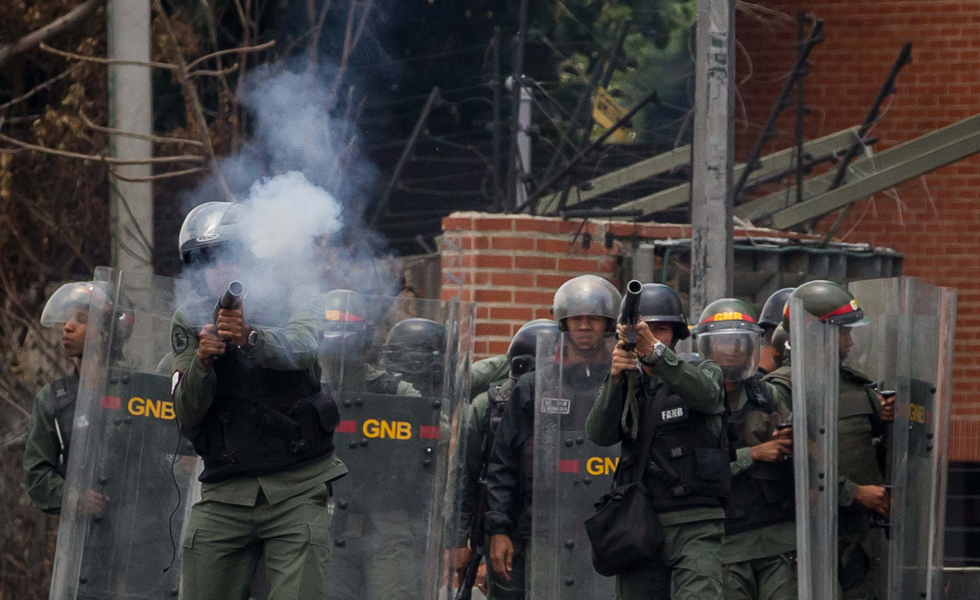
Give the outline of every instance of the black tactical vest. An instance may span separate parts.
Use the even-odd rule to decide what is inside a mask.
[[[730,495],[730,461],[727,428],[727,417],[723,419],[721,434],[717,436],[709,430],[705,420],[708,416],[690,409],[685,401],[674,393],[660,394],[652,392],[645,383],[642,388],[641,410],[651,410],[656,429],[643,482],[654,497],[654,507],[658,514],[697,507],[723,507],[723,500]],[[638,441],[623,440],[623,456],[628,457],[636,454]],[[641,416],[641,423],[650,421]],[[636,438],[642,439],[642,432]]]
[[[205,468],[199,480],[207,483],[218,482],[237,476],[255,476],[290,470],[332,454],[334,450],[333,431],[339,423],[339,412],[328,388],[322,388],[317,378],[308,370],[278,370],[262,367],[243,350],[231,347],[226,354],[214,360],[216,386],[214,400],[201,426],[191,437],[195,449],[204,461]]]
[[[726,508],[725,531],[729,535],[795,520],[795,496],[792,461],[788,460],[780,463],[761,462],[754,464],[750,471],[732,479],[730,500]],[[761,382],[761,374],[744,382],[748,399],[743,407],[730,415],[731,436],[736,449],[750,446],[745,436],[748,416],[754,413],[773,414],[776,408],[766,386]]]
[[[78,388],[78,378],[69,375],[55,381],[51,382],[53,416],[58,429],[54,434],[58,439],[59,450],[61,459],[55,470],[64,477],[71,440]]]

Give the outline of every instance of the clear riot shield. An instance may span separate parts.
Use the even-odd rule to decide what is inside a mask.
[[[849,329],[854,344],[843,362],[845,367],[856,371],[873,381],[878,391],[884,395],[895,394],[898,382],[901,339],[899,334],[904,316],[902,296],[902,278],[880,278],[849,282],[848,289],[863,309],[868,325]],[[884,529],[879,528],[874,531],[869,540],[877,564],[883,567],[876,569],[876,590],[879,598],[888,598],[887,588],[889,572],[887,565],[888,543]],[[892,461],[886,449],[882,447],[885,452],[878,456],[884,463],[886,480],[891,481]]]
[[[469,400],[468,366],[471,356],[475,309],[468,303],[413,300],[408,308],[402,299],[351,295],[343,306],[330,308],[353,317],[338,328],[350,335],[339,345],[329,339],[339,330],[335,323],[325,328],[320,357],[323,378],[337,402],[341,420],[335,434],[337,452],[348,468],[348,475],[333,483],[332,551],[328,565],[327,600],[435,600],[450,593],[446,561],[447,531],[456,531],[454,503],[457,453],[463,413]],[[436,353],[429,351],[433,368],[419,368],[421,356],[408,357],[413,366],[404,373],[397,372],[402,357],[386,353],[385,340],[389,329],[404,318],[426,318],[442,327],[443,345]],[[349,336],[363,336],[363,344]]]
[[[592,564],[590,542],[583,522],[595,513],[594,503],[612,487],[614,473],[620,457],[619,445],[603,447],[592,443],[586,435],[586,420],[609,371],[616,336],[607,334],[600,341],[601,351],[584,353],[578,350],[572,337],[567,333],[539,333],[536,362],[532,525],[529,598],[560,600],[614,598],[614,579],[597,575]]]
[[[899,330],[896,409],[891,444],[893,468],[892,477],[892,498],[888,555],[888,596],[889,600],[942,599],[942,577],[946,498],[946,480],[956,302],[955,290],[932,286],[914,278],[903,278],[900,290],[905,312]]]
[[[797,520],[796,519],[799,600],[831,600],[838,596],[837,569],[837,428],[839,371],[838,328],[821,322],[807,312],[799,298],[790,298],[790,357],[793,385],[793,406],[794,462]]]
[[[175,308],[173,279],[97,268],[94,284],[106,294],[100,301],[94,293],[90,310],[67,468],[66,483],[50,597],[54,600],[94,599],[154,599],[178,597],[181,566],[181,534],[192,495],[196,493],[197,458],[190,444],[180,436],[171,397],[169,365],[165,359],[171,349],[170,324]],[[167,365],[163,373],[157,371],[160,364]]]

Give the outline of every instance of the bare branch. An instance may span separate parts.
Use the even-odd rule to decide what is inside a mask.
[[[221,56],[231,54],[243,54],[243,53],[260,51],[274,46],[276,42],[274,39],[270,41],[259,45],[253,46],[236,48],[219,51],[201,57],[191,62],[187,66],[188,69],[192,69],[199,64],[207,60]]]
[[[148,141],[156,143],[180,143],[203,147],[202,141],[180,138],[173,138],[142,134],[128,131],[101,126],[94,123],[80,110],[79,115],[87,127],[99,132]]]
[[[209,169],[202,167],[196,167],[188,169],[158,174],[145,177],[128,177],[120,175],[115,170],[109,169],[112,177],[123,181],[134,182],[140,182],[153,181],[183,176],[201,172],[205,172]]]
[[[53,48],[44,43],[40,43],[39,48],[44,51],[71,59],[102,64],[128,65],[158,68],[175,71],[178,68],[173,64],[148,61],[135,61],[116,59],[112,59],[82,55]]]
[[[29,50],[45,41],[79,25],[99,7],[103,4],[104,0],[88,0],[65,15],[55,20],[41,28],[25,36],[16,42],[0,47],[0,66],[14,56],[23,52]]]
[[[362,34],[373,5],[373,0],[367,0],[355,33],[353,29],[355,2],[352,2],[346,27],[345,39],[340,64],[334,79],[329,100],[331,107],[336,100],[336,96],[348,64],[348,61],[354,49]]]
[[[5,111],[12,106],[26,100],[35,94],[47,88],[70,75],[72,70],[70,68],[59,75],[51,78],[40,84],[24,94],[7,102],[7,103],[0,105],[0,112]]]
[[[190,78],[194,78],[200,76],[213,76],[222,77],[238,69],[240,64],[234,63],[233,65],[227,68],[219,70],[197,70],[189,72],[187,76]]]
[[[54,149],[27,143],[0,133],[0,140],[10,143],[25,149],[70,158],[98,161],[110,164],[121,165],[148,164],[156,164],[180,162],[204,162],[204,157],[196,155],[184,155],[168,157],[152,157],[144,159],[121,159],[99,155],[78,153]]]
[[[324,0],[320,13],[315,22],[311,21],[313,27],[310,32],[311,36],[307,46],[309,59],[309,64],[310,68],[316,65],[318,58],[318,46],[322,31],[332,0]]]
[[[202,105],[196,89],[189,79],[187,64],[179,45],[172,25],[162,5],[161,0],[152,0],[153,8],[164,25],[167,32],[167,50],[172,61],[178,66],[176,73],[184,97],[198,126],[200,137],[209,158],[214,173],[228,201],[234,201],[234,197],[218,165],[207,121],[204,115]]]
[[[29,411],[28,411],[12,400],[6,397],[6,395],[2,395],[1,397],[9,404],[13,407],[20,411],[25,417],[30,418],[31,415]]]

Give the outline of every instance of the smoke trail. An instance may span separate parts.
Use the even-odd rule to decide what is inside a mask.
[[[243,87],[243,103],[252,116],[252,137],[238,154],[223,159],[219,170],[238,201],[251,209],[242,224],[249,257],[243,279],[253,291],[302,285],[316,285],[322,289],[351,288],[361,292],[386,295],[397,293],[400,282],[395,268],[383,257],[387,244],[383,237],[364,226],[363,217],[378,171],[357,149],[355,125],[329,112],[327,101],[331,94],[329,70],[314,73],[280,64],[259,67],[248,75]],[[186,211],[203,202],[223,199],[218,182],[210,179],[188,198]],[[185,268],[182,278],[189,280],[200,277],[193,267]],[[182,303],[192,300],[184,295]]]

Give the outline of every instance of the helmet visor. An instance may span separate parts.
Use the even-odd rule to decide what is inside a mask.
[[[51,297],[46,304],[42,312],[41,321],[42,326],[49,327],[74,321],[81,323],[86,323],[91,302],[94,300],[99,308],[107,311],[111,306],[111,302],[107,294],[90,282],[76,282],[62,285]]]
[[[388,371],[404,374],[433,374],[442,372],[442,360],[441,353],[434,351],[410,350],[400,345],[399,346],[386,348],[382,354],[385,367]]]
[[[762,342],[762,336],[754,330],[729,330],[702,332],[697,337],[698,350],[702,358],[714,361],[721,367],[726,381],[742,381],[754,375],[758,369]]]

